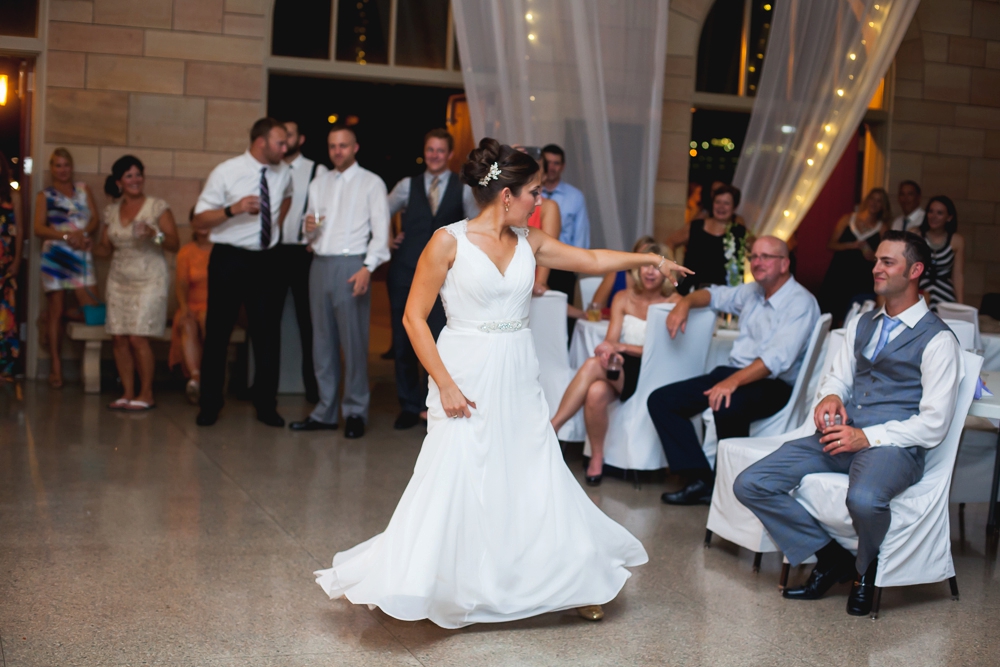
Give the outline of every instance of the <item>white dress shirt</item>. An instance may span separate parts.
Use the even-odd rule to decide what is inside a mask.
[[[941,331],[928,342],[921,357],[921,382],[923,391],[919,405],[919,413],[903,421],[895,420],[862,428],[871,446],[889,446],[934,448],[943,440],[950,426],[959,384],[964,375],[964,364],[956,337],[950,331]],[[856,369],[855,343],[860,314],[847,324],[844,343],[833,360],[830,372],[822,378],[817,393],[820,398],[830,395],[839,396],[847,408],[849,416]],[[929,310],[922,297],[917,303],[896,316],[907,328],[913,328]],[[882,329],[884,306],[877,314],[878,323],[871,337],[861,352],[869,359],[874,352]],[[889,334],[887,344],[903,333],[904,327],[897,325]]]
[[[407,177],[400,180],[388,195],[390,216],[394,215],[401,210],[405,209],[409,201],[411,186],[411,178]],[[480,212],[472,191],[469,185],[462,183],[462,198],[464,214],[467,219],[475,218]],[[451,176],[460,177],[449,170],[445,170],[439,177],[439,205],[442,200],[449,183]],[[427,171],[423,174],[425,193],[429,196],[431,186],[434,176]]]
[[[361,167],[356,162],[343,172],[333,170],[314,180],[310,186],[308,212],[318,217],[325,217],[318,236],[311,244],[316,255],[333,256],[365,255],[364,264],[371,272],[391,258],[388,245],[390,226],[390,219],[386,186],[379,176]]]
[[[729,357],[730,366],[743,369],[759,358],[770,372],[769,378],[782,380],[793,387],[798,375],[809,339],[821,313],[815,297],[790,275],[788,280],[769,299],[765,298],[763,289],[759,283],[747,283],[735,286],[712,286],[708,288],[711,295],[710,307],[715,311],[729,313],[739,316],[739,333]]]
[[[260,185],[261,171],[266,168],[265,176],[268,186],[271,216],[271,237],[269,247],[274,247],[279,241],[280,210],[284,200],[292,198],[291,172],[286,164],[271,165],[260,162],[248,152],[225,161],[215,167],[209,176],[195,206],[195,215],[210,210],[218,210],[235,204],[247,195],[260,196]],[[260,243],[261,220],[260,214],[240,213],[211,229],[209,239],[214,243],[219,243],[251,250],[261,250]]]
[[[308,244],[308,239],[305,238],[304,233],[300,234],[303,228],[307,195],[314,163],[316,166],[315,178],[318,178],[329,171],[324,165],[318,164],[300,154],[288,164],[290,170],[293,187],[292,203],[284,222],[281,242],[282,244],[303,245]]]
[[[923,208],[918,207],[908,215],[900,215],[892,222],[891,229],[898,231],[912,231],[919,234],[919,228],[924,221],[925,212]]]

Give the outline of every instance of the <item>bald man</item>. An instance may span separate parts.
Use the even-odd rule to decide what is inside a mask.
[[[714,473],[703,451],[690,418],[710,408],[714,411],[718,439],[749,436],[750,423],[776,414],[787,402],[803,360],[808,341],[820,314],[816,299],[790,273],[789,249],[784,242],[776,237],[764,236],[755,241],[748,257],[755,282],[732,286],[715,286],[690,293],[673,308],[666,323],[670,336],[684,335],[689,309],[709,307],[717,313],[728,313],[738,316],[740,328],[727,365],[717,367],[707,374],[659,388],[648,397],[647,406],[660,438],[671,472],[685,476],[688,482],[682,490],[661,495],[663,503],[677,505],[710,504],[714,484]]]

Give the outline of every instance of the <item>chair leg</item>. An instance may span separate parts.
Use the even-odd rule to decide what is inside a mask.
[[[754,557],[753,570],[754,574],[759,573],[763,554],[761,552],[757,552]]]
[[[948,581],[951,589],[952,599],[956,601],[959,600],[959,590],[957,584],[957,576],[952,576]]]
[[[959,522],[960,542],[963,546],[966,541],[965,520],[965,503],[959,503],[959,512],[958,514]]]
[[[875,587],[875,597],[874,599],[870,617],[873,621],[877,619],[880,607],[880,603],[882,591],[882,587]]]
[[[779,591],[783,591],[787,587],[788,579],[790,571],[790,563],[786,562],[783,564],[780,578],[779,583]]]
[[[704,545],[705,548],[711,548],[711,542],[713,534],[711,530],[706,530]]]

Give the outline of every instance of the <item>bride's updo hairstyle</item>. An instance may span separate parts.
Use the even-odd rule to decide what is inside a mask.
[[[537,162],[525,153],[520,152],[508,145],[502,145],[496,139],[486,137],[481,140],[478,148],[471,151],[461,171],[462,180],[469,185],[479,206],[483,208],[494,201],[504,188],[509,188],[514,195],[519,195],[523,186],[531,181],[540,168]],[[501,172],[495,178],[491,172],[494,162]],[[486,185],[480,184],[488,178]]]

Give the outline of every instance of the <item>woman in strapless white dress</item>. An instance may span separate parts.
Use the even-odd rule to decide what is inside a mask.
[[[645,340],[647,311],[649,306],[658,303],[674,303],[681,298],[674,289],[673,279],[669,280],[655,267],[647,266],[631,270],[630,287],[617,293],[612,302],[610,320],[605,340],[595,348],[595,355],[584,362],[567,388],[551,423],[556,432],[583,407],[591,455],[585,478],[588,485],[597,487],[602,481],[604,441],[608,428],[608,406],[615,400],[627,401],[635,391],[638,380],[642,350]],[[665,254],[665,249],[657,243],[650,243],[638,248],[638,252],[649,252],[659,255]],[[609,373],[609,362],[614,358],[618,364]]]
[[[599,510],[583,491],[564,462],[539,381],[539,366],[527,320],[536,265],[595,274],[650,265],[665,271],[685,270],[657,255],[571,248],[538,230],[527,231],[527,218],[540,202],[540,168],[532,158],[485,138],[462,169],[462,179],[472,187],[482,211],[474,220],[458,222],[436,232],[420,257],[403,320],[417,355],[431,377],[428,405],[428,431],[412,476],[384,533],[334,556],[332,568],[316,572],[317,582],[331,598],[345,596],[350,602],[378,607],[400,620],[428,619],[448,629],[480,622],[504,622],[564,609],[585,608],[580,614],[595,620],[603,614],[598,606],[614,599],[630,575],[626,568],[647,562],[647,554],[637,539]],[[426,321],[439,291],[449,320],[436,345]]]

